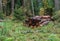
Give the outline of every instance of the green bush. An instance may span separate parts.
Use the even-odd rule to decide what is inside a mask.
[[[2,13],[0,10],[0,19],[3,19],[4,17],[3,11]]]
[[[19,9],[15,9],[14,13],[15,11],[14,15],[15,19],[19,20],[23,20],[25,16],[24,15],[22,8],[17,8]]]
[[[54,27],[56,27],[60,28],[60,10],[58,11],[56,11],[53,16],[54,21],[55,19],[55,23]]]
[[[56,21],[60,22],[60,11],[56,11],[53,16],[53,17]]]
[[[60,39],[56,36],[58,35],[52,34],[48,37],[48,41],[60,41]]]
[[[0,36],[0,41],[14,41],[14,39],[15,38],[11,37]]]

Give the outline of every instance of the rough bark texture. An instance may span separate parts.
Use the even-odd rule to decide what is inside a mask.
[[[59,10],[59,0],[55,0],[55,10]]]
[[[14,0],[10,0],[12,1],[11,4],[11,9],[12,11],[11,12],[13,15],[14,11]]]
[[[2,0],[0,0],[0,12],[2,9]]]
[[[31,0],[32,11],[34,17],[35,16],[34,13],[34,9],[33,0]]]

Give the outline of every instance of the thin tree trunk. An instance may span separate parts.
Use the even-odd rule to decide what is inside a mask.
[[[31,0],[32,11],[33,15],[34,16],[35,16],[34,11],[33,0]]]
[[[39,7],[40,5],[42,0],[37,0],[38,4]]]
[[[26,3],[25,5],[27,6],[25,6],[26,10],[27,17],[28,16],[32,16],[31,5],[31,0],[26,0],[25,4]]]
[[[11,15],[15,14],[14,13],[14,0],[11,0]]]
[[[14,0],[11,0],[11,14],[9,18],[12,19],[13,19],[14,11]]]
[[[13,19],[14,9],[14,0],[11,0],[11,12],[10,19]]]
[[[27,0],[23,0],[23,5],[25,8],[25,1]]]
[[[59,0],[55,0],[55,10],[59,10],[60,9],[59,6]]]
[[[6,10],[7,6],[6,8],[7,0],[2,0],[3,5],[2,3],[3,7],[2,5],[3,12],[5,15],[6,18],[6,12],[7,8]]]
[[[2,0],[0,0],[0,11],[2,11]]]

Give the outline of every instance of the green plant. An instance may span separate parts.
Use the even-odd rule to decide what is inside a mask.
[[[0,19],[3,19],[4,17],[3,11],[2,13],[0,10]]]
[[[60,11],[56,11],[53,16],[53,19],[57,21],[60,21]]]
[[[58,35],[53,34],[52,33],[49,37],[48,41],[60,41],[60,39],[56,36]]]
[[[23,20],[25,18],[22,8],[17,8],[19,9],[15,9],[15,11],[14,15],[15,19],[19,20]]]

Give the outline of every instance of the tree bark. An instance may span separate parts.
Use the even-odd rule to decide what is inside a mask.
[[[2,11],[2,0],[0,0],[0,11]]]
[[[59,0],[55,0],[55,10],[59,10],[60,9],[59,6]]]
[[[7,0],[2,0],[2,6],[3,12],[5,15],[6,18],[6,13],[7,9],[6,4],[7,6]]]
[[[14,11],[14,0],[11,0],[11,14],[9,18],[12,19],[13,19]]]
[[[11,0],[11,15],[15,14],[14,13],[14,0]]]
[[[32,12],[33,16],[35,16],[34,11],[34,9],[33,0],[31,0]]]

